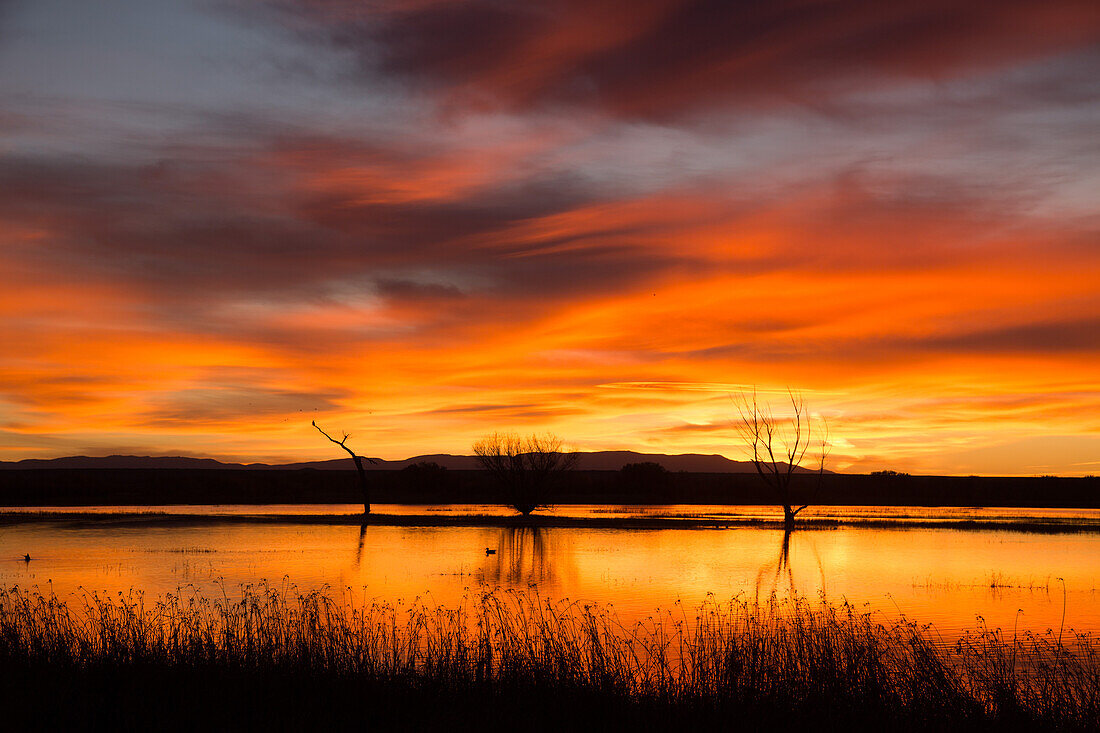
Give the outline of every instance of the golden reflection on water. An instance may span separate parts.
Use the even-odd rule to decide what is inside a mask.
[[[323,586],[351,589],[357,597],[387,601],[422,599],[430,603],[457,605],[466,593],[481,586],[527,589],[534,586],[545,597],[611,604],[624,621],[638,620],[680,602],[689,609],[711,594],[720,601],[734,596],[761,601],[793,593],[837,603],[843,601],[933,624],[946,636],[975,625],[980,615],[990,627],[1040,631],[1059,628],[1065,601],[1065,627],[1100,631],[1100,534],[1041,535],[1010,531],[966,531],[939,529],[868,529],[798,530],[788,535],[777,529],[615,529],[504,527],[437,527],[347,526],[239,523],[167,526],[101,522],[15,524],[0,529],[0,584],[53,589],[59,594],[143,590],[149,597],[192,587],[203,593],[239,593],[238,586],[263,580],[307,590]],[[33,561],[19,560],[27,552]]]
[[[813,505],[800,514],[800,519],[839,520],[905,520],[909,522],[961,522],[971,520],[1007,523],[1018,522],[1085,525],[1100,528],[1100,509],[1061,508],[864,506]],[[97,514],[141,513],[212,516],[241,516],[320,515],[356,517],[363,511],[360,504],[219,504],[215,505],[159,505],[125,506],[112,505],[0,507],[0,513],[64,513]],[[539,511],[545,516],[600,519],[661,518],[688,518],[717,520],[782,520],[782,512],[775,507],[755,505],[577,505],[563,504]],[[448,504],[426,505],[402,504],[374,504],[371,512],[376,515],[423,515],[457,517],[482,516],[515,517],[515,510],[499,504]]]

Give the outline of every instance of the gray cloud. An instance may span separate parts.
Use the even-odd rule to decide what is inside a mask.
[[[165,427],[230,422],[258,417],[267,418],[338,409],[341,400],[351,393],[337,391],[309,392],[277,389],[246,385],[219,385],[217,386],[188,388],[167,393],[152,399],[153,407],[135,419],[139,424],[149,427]]]
[[[907,346],[919,346],[925,350],[971,353],[1021,353],[1044,354],[1075,353],[1100,353],[1100,318],[1077,318],[1066,320],[1056,320],[980,329],[962,333],[943,335],[917,340],[908,340],[901,343]]]
[[[556,104],[592,106],[624,116],[669,118],[700,107],[816,100],[876,77],[946,78],[963,72],[1089,45],[1100,26],[1100,11],[1085,1],[986,0],[964,3],[943,0],[894,2],[888,5],[872,0],[809,4],[795,1],[662,0],[579,2],[564,0],[500,3],[489,0],[458,0],[408,5],[389,3],[373,6],[370,13],[350,4],[303,0],[281,3],[275,20],[357,55],[359,73],[367,79],[402,77],[406,82],[451,95],[460,104],[529,108]]]

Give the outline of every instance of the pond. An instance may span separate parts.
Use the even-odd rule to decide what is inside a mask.
[[[794,594],[835,603],[847,601],[861,608],[929,623],[947,639],[981,623],[1013,632],[1069,629],[1100,632],[1100,516],[1092,510],[944,509],[861,507],[816,507],[817,517],[888,519],[898,523],[797,530],[789,535],[776,528],[623,528],[488,526],[400,526],[283,522],[279,515],[354,514],[354,506],[79,507],[101,517],[10,522],[0,527],[0,585],[38,589],[78,601],[81,594],[143,591],[148,598],[179,591],[239,595],[241,585],[265,582],[308,590],[326,586],[364,601],[422,601],[452,606],[483,586],[536,591],[547,598],[610,604],[623,622],[639,621],[660,609],[686,613],[706,600],[759,599]],[[557,507],[558,516],[774,517],[774,509],[755,507],[588,507]],[[1073,523],[1087,527],[1084,532],[1036,533],[1013,528],[1018,523]],[[225,517],[221,520],[133,521],[150,511]],[[978,518],[1004,523],[993,529],[952,528],[943,520]],[[376,506],[381,514],[432,515],[432,507]],[[481,507],[436,507],[434,514],[486,514],[500,509]],[[935,519],[936,527],[921,527],[921,521]]]

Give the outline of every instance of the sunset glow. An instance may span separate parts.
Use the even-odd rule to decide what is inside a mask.
[[[112,0],[96,3],[14,0],[0,8],[0,460],[106,454],[181,455],[273,462],[342,457],[310,427],[311,420],[350,434],[359,452],[392,460],[427,453],[469,453],[472,441],[491,431],[553,431],[581,450],[720,453],[741,460],[732,397],[752,388],[779,406],[793,388],[830,424],[834,470],[962,474],[1100,474],[1100,3],[1086,1],[739,3],[668,1],[413,2]]]

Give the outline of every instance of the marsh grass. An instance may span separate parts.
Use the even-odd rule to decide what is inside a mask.
[[[0,682],[6,709],[28,723],[88,727],[161,727],[291,728],[303,725],[348,728],[433,727],[542,730],[583,723],[587,727],[651,729],[716,724],[812,725],[816,730],[890,724],[895,727],[1094,729],[1100,724],[1100,645],[1088,634],[1052,633],[1007,638],[1001,631],[980,628],[947,645],[931,629],[908,621],[888,622],[873,613],[796,598],[763,603],[708,601],[695,610],[680,606],[632,625],[623,625],[607,607],[547,600],[534,591],[472,590],[458,607],[447,608],[417,601],[395,605],[365,602],[348,591],[296,592],[293,588],[256,585],[214,598],[185,591],[149,602],[142,594],[87,595],[73,606],[55,596],[16,587],[0,591]]]

